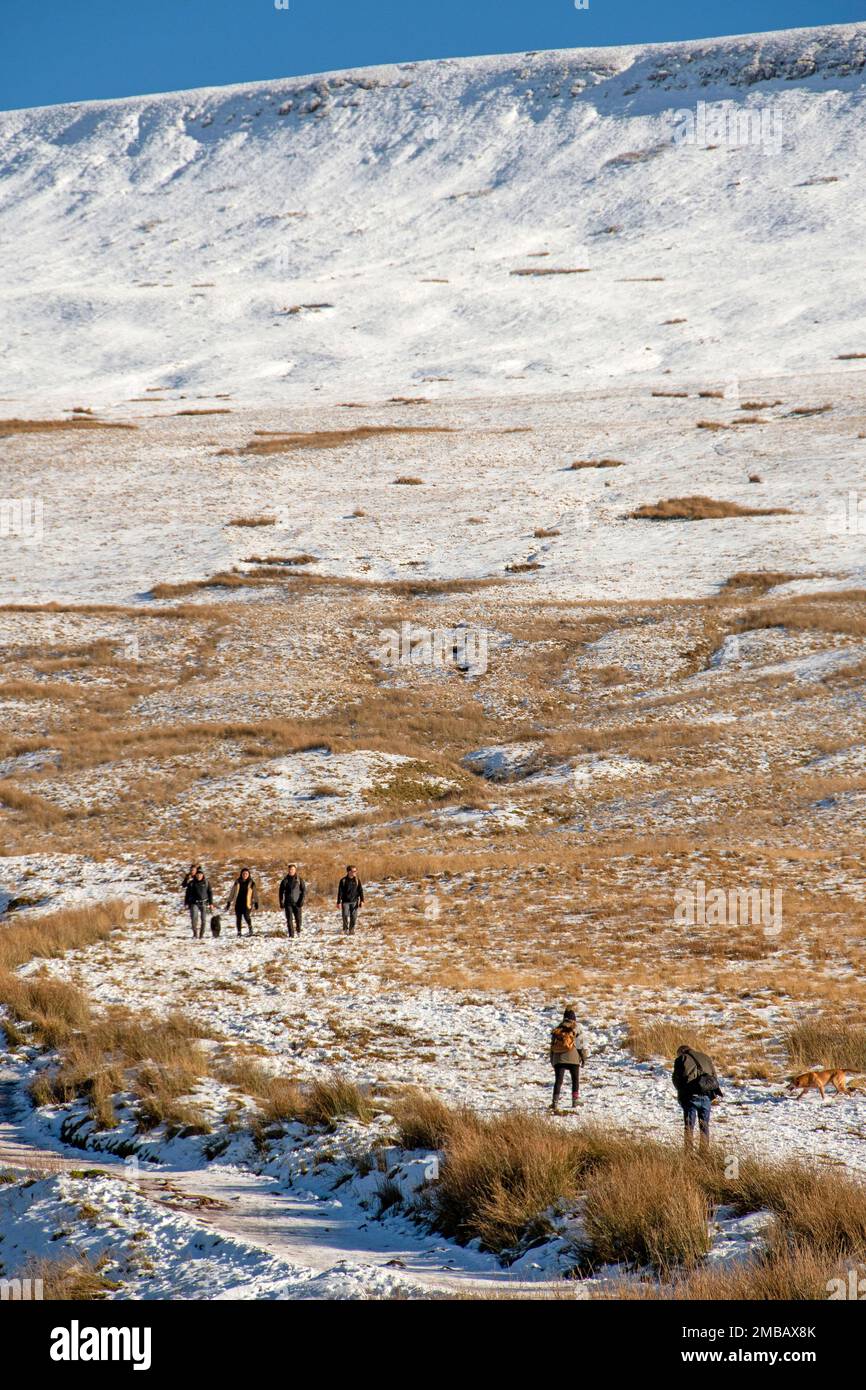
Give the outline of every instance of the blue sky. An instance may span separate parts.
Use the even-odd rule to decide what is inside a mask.
[[[289,9],[278,11],[273,0],[0,0],[0,109],[292,76],[336,68],[405,60],[518,51],[527,49],[673,40],[866,19],[866,0],[706,0],[589,0],[589,9],[576,10],[574,0],[289,0]]]

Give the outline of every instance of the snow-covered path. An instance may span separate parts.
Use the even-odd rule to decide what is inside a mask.
[[[539,1267],[537,1279],[519,1277],[499,1266],[494,1256],[456,1247],[436,1235],[429,1236],[407,1221],[383,1223],[370,1219],[358,1224],[356,1210],[313,1193],[293,1194],[272,1178],[218,1163],[205,1170],[164,1169],[145,1171],[110,1156],[96,1158],[60,1144],[56,1151],[42,1148],[21,1137],[12,1080],[0,1072],[0,1172],[23,1172],[29,1176],[102,1174],[114,1183],[130,1187],[147,1203],[170,1209],[184,1219],[227,1239],[232,1255],[238,1246],[252,1247],[310,1275],[351,1275],[362,1280],[373,1295],[455,1294],[475,1296],[542,1295],[563,1289],[562,1280],[551,1280]]]

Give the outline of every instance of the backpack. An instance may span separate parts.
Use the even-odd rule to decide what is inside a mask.
[[[551,1031],[551,1050],[556,1053],[568,1052],[575,1046],[577,1033],[573,1025],[561,1023]]]
[[[723,1093],[717,1079],[706,1072],[702,1072],[695,1083],[694,1090],[700,1095],[713,1099],[722,1097]]]
[[[210,921],[210,927],[211,933],[214,938],[218,938],[221,933],[221,917],[218,915],[212,915]]]

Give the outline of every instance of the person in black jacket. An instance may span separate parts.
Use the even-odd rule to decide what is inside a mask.
[[[707,1055],[687,1045],[679,1045],[673,1067],[672,1080],[683,1112],[684,1124],[684,1141],[687,1152],[693,1149],[695,1123],[698,1122],[700,1135],[700,1150],[703,1154],[709,1150],[711,1108],[714,1101],[722,1097],[722,1092],[713,1060]]]
[[[345,874],[338,884],[337,905],[342,911],[342,919],[343,933],[354,934],[356,928],[357,914],[364,902],[364,890],[354,865],[348,865]]]
[[[211,886],[205,877],[203,869],[200,865],[188,880],[185,892],[184,902],[190,913],[193,937],[199,939],[203,939],[207,913],[213,904],[213,896]]]
[[[296,864],[289,864],[287,873],[281,881],[279,887],[279,903],[285,912],[288,936],[292,938],[301,934],[302,918],[302,910],[305,898],[306,886],[304,880],[299,876]]]

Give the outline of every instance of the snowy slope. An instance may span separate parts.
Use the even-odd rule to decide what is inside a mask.
[[[866,218],[858,177],[866,154],[866,24],[697,42],[410,64],[320,77],[0,114],[0,309],[6,328],[0,355],[0,396],[17,403],[109,404],[158,388],[287,404],[397,394],[543,393],[651,378],[779,374],[828,369],[838,354],[866,350],[866,313],[861,260]],[[693,144],[681,140],[701,101],[752,121],[748,143],[740,145],[745,126],[714,128],[719,109],[711,106]],[[514,276],[527,268],[586,270],[582,275]]]

